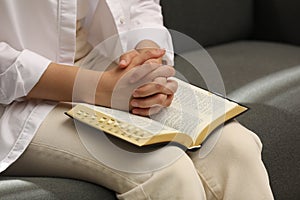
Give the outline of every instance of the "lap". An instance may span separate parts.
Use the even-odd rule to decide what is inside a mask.
[[[223,127],[221,135],[214,148],[203,158],[199,157],[200,150],[196,152],[187,154],[183,152],[182,154],[167,165],[161,168],[145,173],[130,173],[117,170],[96,158],[90,152],[83,143],[76,129],[74,122],[63,113],[72,107],[68,104],[59,104],[47,117],[42,124],[30,145],[23,155],[5,173],[5,174],[39,176],[50,176],[72,178],[88,181],[107,187],[119,193],[124,193],[156,176],[155,180],[162,180],[175,174],[177,178],[186,179],[186,181],[193,180],[198,184],[198,179],[195,167],[199,169],[199,163],[206,163],[208,167],[225,158],[224,155],[230,147],[235,146],[234,151],[241,150],[238,148],[243,148],[243,144],[252,143],[260,143],[253,133],[236,122],[231,122]],[[150,164],[159,161],[150,159]],[[158,155],[158,159],[164,159],[164,156]],[[186,168],[183,172],[182,168]],[[188,175],[187,171],[191,172]],[[183,174],[186,176],[179,176]]]
[[[79,135],[73,120],[63,113],[70,109],[72,105],[66,104],[58,104],[49,114],[38,130],[30,145],[21,157],[10,167],[5,171],[5,175],[32,176],[47,176],[71,178],[83,180],[95,183],[106,187],[120,193],[126,192],[139,185],[144,183],[152,177],[160,175],[162,178],[170,173],[179,175],[182,167],[187,168],[191,168],[195,171],[192,163],[188,156],[183,152],[171,163],[160,168],[147,171],[143,173],[130,173],[125,171],[121,171],[112,166],[110,166],[95,157],[98,157],[92,154],[83,143]],[[164,156],[156,155],[160,159],[164,160]],[[155,158],[149,158],[149,162],[158,162],[152,160]]]

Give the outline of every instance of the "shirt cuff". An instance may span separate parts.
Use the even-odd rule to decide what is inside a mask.
[[[19,67],[18,68],[24,82],[24,96],[26,96],[36,84],[39,80],[51,62],[50,60],[46,58],[28,50],[24,50],[19,57],[16,62]]]
[[[19,55],[15,61],[15,62],[10,65],[4,73],[0,74],[1,90],[2,95],[0,95],[0,103],[5,104],[9,104],[15,100],[19,99],[27,95],[39,80],[46,69],[51,62],[50,60],[35,53],[28,50],[23,50]]]

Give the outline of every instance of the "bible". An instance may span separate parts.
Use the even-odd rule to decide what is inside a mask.
[[[195,86],[175,78],[178,83],[178,89],[175,94],[172,104],[168,107],[163,109],[157,114],[147,117],[138,116],[124,111],[98,106],[80,103],[76,105],[70,110],[66,114],[74,119],[107,133],[138,146],[143,146],[161,143],[174,142],[182,145],[189,149],[200,147],[203,142],[216,128],[231,119],[239,115],[247,110],[247,108],[235,102],[201,88]]]

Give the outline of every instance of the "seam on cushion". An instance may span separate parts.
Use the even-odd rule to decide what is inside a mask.
[[[3,99],[7,99],[7,97],[3,90],[0,88],[0,98]]]

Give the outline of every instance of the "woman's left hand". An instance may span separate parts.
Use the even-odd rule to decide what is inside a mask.
[[[165,52],[165,50],[157,48],[147,48],[143,49],[134,49],[121,55],[119,61],[119,67],[124,69],[125,68],[129,67],[133,67],[144,64],[145,63],[151,63],[162,64],[162,57],[164,56]]]

